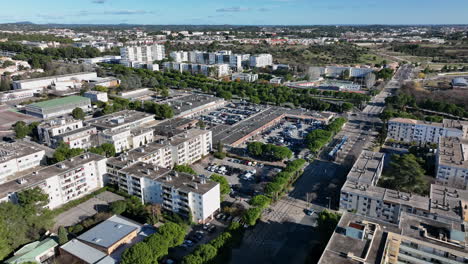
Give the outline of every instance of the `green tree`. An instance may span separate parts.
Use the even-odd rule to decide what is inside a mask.
[[[263,209],[269,206],[271,202],[271,198],[268,197],[264,195],[256,195],[250,200],[250,204],[253,206],[258,207]]]
[[[146,242],[150,249],[153,253],[153,257],[157,260],[167,255],[168,253],[169,243],[168,245],[168,240],[159,234],[157,233],[152,235],[146,240]]]
[[[261,157],[263,154],[263,143],[259,142],[249,142],[247,146],[247,150],[249,154],[250,155],[256,157]]]
[[[160,227],[158,231],[158,232],[162,237],[168,241],[168,246],[170,247],[174,247],[182,244],[183,243],[186,232],[185,228],[178,224],[170,222],[168,222]]]
[[[123,200],[117,200],[119,201],[112,202],[110,205],[110,209],[113,214],[121,215],[123,213],[127,210],[127,202]]]
[[[85,116],[85,113],[82,108],[78,107],[74,109],[73,108],[72,115],[75,119],[84,120]]]
[[[19,204],[23,206],[27,206],[31,205],[36,206],[36,205],[42,207],[46,205],[49,201],[49,197],[42,189],[38,187],[33,188],[22,191],[18,193],[18,200]]]
[[[190,166],[186,165],[175,165],[173,169],[174,171],[186,173],[194,175],[198,175],[197,174]]]
[[[406,154],[402,155],[392,155],[388,171],[384,175],[383,179],[378,183],[384,187],[406,192],[422,194],[423,195],[427,193],[427,184],[424,179],[425,171],[420,164],[424,164],[424,162],[421,158],[417,158],[414,154]]]
[[[254,226],[259,218],[260,218],[262,211],[262,209],[257,207],[251,207],[253,208],[249,208],[245,213],[243,217],[245,222],[249,225],[252,226]]]
[[[75,148],[71,149],[69,145],[63,142],[60,142],[58,149],[57,147],[53,155],[53,157],[55,162],[60,162],[71,158],[81,154],[83,151],[83,149],[77,148]]]
[[[342,110],[343,112],[347,112],[353,109],[354,105],[353,104],[348,102],[344,102],[342,105]]]
[[[108,157],[114,157],[116,154],[116,150],[114,145],[110,143],[103,143],[101,146],[107,158]]]
[[[204,263],[206,263],[212,260],[217,254],[217,249],[213,246],[209,244],[201,244],[196,250],[194,254],[200,256]]]
[[[182,264],[204,264],[204,262],[200,255],[196,255],[191,254],[186,256],[185,256],[182,261]]]
[[[17,121],[13,126],[16,138],[19,139],[25,138],[31,132],[29,126],[23,121]]]
[[[62,226],[60,226],[58,232],[58,236],[59,244],[62,245],[63,245],[68,242],[68,233],[66,229]]]
[[[123,264],[136,264],[134,263],[143,264],[153,264],[154,262],[154,258],[153,253],[150,248],[147,244],[143,242],[139,242],[133,246],[129,248],[128,248],[123,252],[121,262]]]
[[[221,196],[229,194],[231,191],[231,189],[229,183],[225,177],[221,175],[216,174],[212,174],[210,178],[211,180],[219,183],[220,185],[220,190]]]

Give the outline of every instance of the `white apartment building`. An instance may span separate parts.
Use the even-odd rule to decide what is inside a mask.
[[[106,158],[92,153],[86,153],[81,155],[34,172],[19,179],[7,182],[0,185],[0,201],[6,201],[17,202],[17,194],[24,190],[39,187],[49,195],[49,199],[48,208],[53,209],[61,206],[68,202],[82,197],[98,189],[103,187],[103,177],[106,172]]]
[[[399,223],[402,212],[404,212],[425,217],[447,221],[460,221],[465,219],[467,209],[461,206],[468,202],[468,193],[464,188],[460,189],[451,188],[447,186],[435,185],[431,185],[430,197],[421,196],[380,187],[376,185],[381,174],[385,156],[381,153],[376,153],[364,151],[360,156],[349,173],[346,181],[341,190],[340,203],[339,207],[341,211],[346,211],[392,223]],[[456,209],[462,207],[465,209],[460,210]]]
[[[57,136],[77,130],[83,128],[83,121],[70,118],[61,118],[57,119],[53,119],[48,121],[45,121],[38,125],[37,128],[39,139],[40,142],[45,144],[49,146],[55,146],[59,143],[56,139]]]
[[[21,172],[40,166],[45,159],[45,151],[28,144],[18,142],[10,143],[4,142],[0,142],[0,184],[6,182],[8,178],[14,176],[16,173]]]
[[[79,129],[64,133],[55,137],[55,142],[63,142],[69,145],[70,148],[76,148],[87,149],[98,145],[98,141],[96,137],[97,135],[97,128],[89,126],[86,126]]]
[[[230,67],[236,71],[242,71],[242,61],[243,63],[242,55],[236,54],[229,56],[229,63]]]
[[[189,60],[189,53],[184,51],[175,51],[170,53],[170,57],[172,58],[174,62],[188,62]]]
[[[142,203],[154,203],[161,204],[163,208],[172,212],[180,214],[187,217],[191,214],[194,222],[201,223],[205,223],[214,218],[215,213],[219,212],[220,206],[220,187],[218,183],[185,173],[181,173],[173,171],[150,164],[142,162],[139,162],[119,171],[119,189],[123,190],[132,195],[136,195],[142,199]]]
[[[250,82],[254,82],[258,80],[258,74],[244,73],[234,73],[236,74],[232,74],[231,80],[233,81],[240,80],[238,81]]]
[[[165,62],[163,65],[165,70],[175,70],[181,72],[187,71],[193,74],[202,74],[206,76],[219,78],[230,75],[230,71],[229,64],[216,64],[212,65],[204,64],[182,63],[174,62]]]
[[[350,264],[367,263],[398,264],[402,263],[413,264],[427,264],[431,263],[450,264],[466,263],[468,256],[465,222],[445,222],[437,221],[403,212],[399,224],[391,224],[371,218],[349,213],[343,214],[324,251],[318,263],[323,264],[332,264],[343,263]]]
[[[209,130],[191,129],[175,136],[170,139],[170,143],[172,150],[172,157],[174,164],[191,164],[198,160],[207,155],[211,152],[212,148],[212,132]]]
[[[153,141],[154,134],[152,129],[146,127],[151,124],[156,121],[155,120],[153,115],[141,112],[128,110],[126,110],[119,112],[94,119],[86,122],[88,125],[96,127],[98,131],[98,140],[99,144],[107,143],[114,144],[117,153],[144,145]]]
[[[403,118],[393,118],[388,121],[388,128],[387,137],[394,140],[404,142],[416,142],[420,144],[431,143],[438,143],[441,136],[442,137],[457,137],[466,138],[468,133],[468,122],[448,119],[444,119],[442,123],[429,122]]]
[[[131,66],[133,62],[138,62],[147,64],[151,64],[155,61],[159,61],[164,59],[166,57],[165,53],[165,49],[164,45],[155,45],[149,46],[135,46],[123,47],[119,50],[122,58],[121,63],[127,66]]]
[[[108,98],[107,93],[103,92],[95,91],[88,91],[84,93],[83,96],[90,99],[92,103],[93,102],[97,102],[99,101],[102,102],[108,102]]]
[[[273,58],[271,54],[259,54],[255,55],[251,55],[250,58],[250,67],[264,68],[262,67],[264,67],[273,65]]]
[[[436,157],[436,167],[437,169],[436,178],[441,184],[455,188],[466,189],[468,182],[468,140],[456,137],[441,137]]]

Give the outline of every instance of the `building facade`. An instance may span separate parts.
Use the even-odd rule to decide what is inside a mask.
[[[11,143],[4,142],[0,142],[0,184],[6,182],[10,176],[13,176],[17,173],[26,171],[40,166],[45,160],[45,151],[27,144],[17,142]]]

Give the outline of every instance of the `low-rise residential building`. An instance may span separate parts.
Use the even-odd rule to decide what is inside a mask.
[[[58,143],[63,142],[73,149],[74,148],[88,149],[94,147],[98,145],[97,132],[96,127],[86,126],[69,132],[67,132],[59,135],[54,138],[55,142],[55,147]]]
[[[436,166],[437,170],[436,174],[436,178],[440,183],[444,185],[462,189],[466,189],[468,182],[468,139],[466,139],[455,137],[441,137],[438,147],[438,150],[436,156]]]
[[[44,119],[71,114],[75,108],[80,108],[87,112],[92,109],[90,99],[85,97],[77,96],[70,96],[66,97],[30,104],[25,107],[25,112],[30,115],[39,117]]]
[[[92,103],[93,102],[97,102],[99,101],[102,102],[108,102],[108,98],[107,93],[103,92],[95,91],[88,91],[84,93],[83,96],[90,99]]]
[[[45,151],[25,143],[15,142],[14,143],[0,142],[0,184],[6,182],[10,176],[13,176],[17,173],[26,171],[35,168],[39,167],[45,160]]]
[[[148,225],[142,225],[124,217],[118,215],[114,215],[86,232],[68,242],[60,247],[61,260],[66,263],[102,264],[114,264],[119,263],[124,249],[132,246],[136,243],[143,240],[155,232],[154,228]]]
[[[9,264],[36,263],[47,263],[48,260],[55,256],[55,248],[59,245],[57,241],[58,239],[54,237],[49,237],[39,241],[35,241],[25,245],[18,250],[14,252],[14,256],[4,261],[4,263]]]
[[[231,80],[234,81],[235,81],[254,82],[258,80],[258,74],[246,73],[236,73],[232,75]]]
[[[388,130],[387,137],[390,139],[403,142],[415,142],[420,144],[431,143],[438,143],[441,137],[455,137],[466,138],[468,134],[468,122],[448,119],[444,119],[442,123],[430,122],[411,119],[403,118],[393,118],[388,121]]]
[[[33,172],[20,178],[0,184],[0,201],[6,201],[17,202],[17,194],[22,191],[37,187],[41,188],[49,197],[49,201],[46,207],[52,209],[59,207],[73,200],[78,199],[98,189],[103,187],[103,177],[106,172],[106,158],[92,153],[86,153],[81,155],[45,168]]]
[[[40,142],[45,144],[49,146],[53,146],[59,143],[55,138],[60,135],[80,129],[83,127],[83,121],[70,118],[60,118],[58,119],[54,119],[43,122],[37,126],[38,137]]]
[[[199,177],[185,173],[176,172],[150,164],[142,162],[138,162],[130,166],[119,171],[119,188],[133,195],[140,197],[143,203],[156,203],[161,204],[164,209],[186,216],[192,215],[194,221],[198,223],[204,223],[212,219],[215,213],[219,211],[220,207],[220,187],[218,183]]]

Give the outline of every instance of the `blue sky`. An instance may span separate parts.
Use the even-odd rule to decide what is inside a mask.
[[[0,23],[23,21],[30,21],[36,23],[69,23],[114,24],[124,23],[139,24],[201,24],[272,25],[350,24],[468,24],[468,0],[393,0],[389,1],[375,0],[228,0],[164,0],[69,0],[0,0]]]

